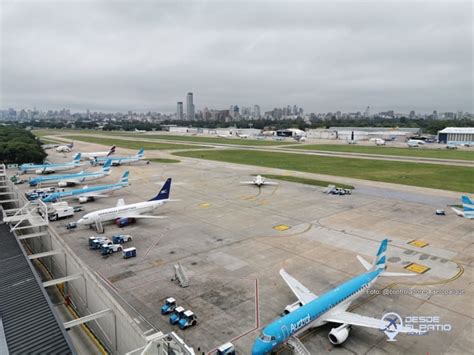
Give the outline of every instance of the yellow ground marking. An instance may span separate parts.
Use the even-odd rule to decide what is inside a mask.
[[[282,224],[280,225],[275,226],[272,228],[278,231],[285,231],[291,228],[291,227],[287,225]]]
[[[405,269],[421,274],[422,274],[430,270],[430,268],[426,266],[414,263],[411,263],[405,267]]]
[[[243,200],[254,200],[257,198],[254,196],[241,196],[240,198]]]
[[[418,247],[423,248],[429,245],[430,244],[422,240],[413,240],[407,243],[410,244],[410,245]]]
[[[206,208],[210,207],[210,204],[208,203],[202,203],[198,205],[200,206],[198,207]]]

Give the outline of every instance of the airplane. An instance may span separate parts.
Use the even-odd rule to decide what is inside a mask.
[[[82,165],[80,162],[81,157],[81,153],[78,153],[74,156],[73,161],[66,163],[58,163],[54,164],[50,163],[42,164],[23,164],[18,168],[23,173],[27,173],[46,174],[53,173],[57,171],[62,171],[71,170]]]
[[[368,288],[381,276],[415,276],[413,274],[386,272],[386,256],[388,240],[384,239],[381,243],[373,263],[371,264],[360,256],[356,256],[367,271],[339,285],[335,288],[320,296],[316,295],[282,269],[279,273],[299,300],[302,306],[266,326],[255,341],[252,350],[253,355],[270,353],[277,346],[285,342],[291,337],[300,333],[307,329],[321,326],[327,323],[337,323],[341,325],[330,331],[328,337],[330,342],[335,345],[341,344],[348,338],[351,325],[362,326],[382,330],[386,332],[394,332],[388,328],[391,322],[384,320],[360,315],[347,311],[352,302],[365,293]],[[426,333],[413,328],[400,325],[396,325],[396,331],[403,333],[422,334]]]
[[[270,182],[266,181],[264,177],[260,175],[258,175],[252,180],[254,181],[248,181],[240,182],[240,184],[252,184],[257,186],[260,187],[263,185],[278,185],[278,183],[274,182]]]
[[[137,153],[135,156],[121,157],[100,158],[100,157],[95,159],[90,163],[93,165],[102,165],[109,159],[111,160],[112,166],[117,166],[125,164],[129,164],[140,161],[140,160],[144,159],[144,150],[142,147]]]
[[[470,200],[468,196],[463,195],[461,199],[462,199],[463,211],[460,210],[453,207],[450,208],[459,216],[462,217],[469,219],[474,219],[474,203]]]
[[[88,213],[76,222],[76,225],[90,226],[99,223],[110,221],[115,221],[115,223],[121,227],[127,226],[128,224],[133,223],[135,219],[142,218],[157,219],[166,217],[149,215],[143,214],[154,211],[158,207],[168,202],[173,201],[169,199],[171,187],[172,179],[168,178],[157,195],[148,201],[131,204],[126,205],[123,199],[119,199],[115,207],[103,209]]]
[[[64,145],[60,145],[56,147],[56,151],[59,152],[67,153],[72,152],[73,146],[73,142],[69,143],[71,144]]]
[[[82,171],[78,173],[72,174],[53,175],[47,176],[41,176],[33,177],[29,179],[29,185],[32,186],[43,185],[56,184],[60,187],[64,187],[79,184],[86,183],[84,182],[100,179],[110,174],[111,160],[109,159],[100,170],[93,172],[88,172]]]
[[[135,127],[135,132],[138,133],[145,133],[148,131],[144,130],[139,130],[136,128]]]
[[[249,136],[248,134],[237,134],[238,137],[242,139],[246,139],[250,137]]]
[[[45,150],[57,148],[60,145],[58,144],[42,144],[41,147]]]
[[[386,141],[384,139],[378,138],[372,138],[368,141],[376,143],[374,144],[378,146],[382,145],[386,145]]]
[[[82,158],[85,159],[94,160],[99,157],[109,157],[109,156],[114,154],[116,149],[116,147],[114,144],[109,150],[110,151],[91,152],[87,153],[82,153]]]
[[[108,195],[104,195],[103,193],[111,192],[128,186],[129,171],[125,171],[122,176],[119,182],[115,184],[101,185],[91,187],[85,186],[84,188],[67,191],[60,191],[49,194],[40,198],[44,202],[56,202],[60,200],[73,198],[78,200],[81,203],[92,201],[97,198],[108,197]]]
[[[216,135],[220,138],[232,138],[233,136],[229,134],[225,135],[226,134],[218,134],[220,135]]]
[[[297,135],[292,137],[298,142],[304,142],[306,141],[306,137],[301,135]]]
[[[425,143],[425,142],[421,140],[411,139],[409,141],[408,139],[407,145],[410,147],[419,147],[420,145],[424,145]]]

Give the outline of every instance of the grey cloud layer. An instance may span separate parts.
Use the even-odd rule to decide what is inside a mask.
[[[176,101],[183,100],[187,91],[194,91],[197,107],[227,108],[230,104],[251,105],[258,103],[265,109],[296,103],[310,111],[363,110],[367,104],[375,109],[416,110],[472,110],[472,2],[421,3],[375,2],[364,3],[217,2],[98,2],[77,2],[3,3],[1,14],[1,106],[52,108],[70,107],[74,109],[159,111],[174,112]]]

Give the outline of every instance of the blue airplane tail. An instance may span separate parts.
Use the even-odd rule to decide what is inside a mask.
[[[112,162],[111,159],[107,159],[107,160],[104,165],[103,164],[102,171],[105,173],[109,173],[111,169],[110,170]]]
[[[129,173],[129,171],[125,171],[123,174],[119,183],[122,184],[128,185]],[[109,159],[108,161],[110,161]]]
[[[472,201],[470,200],[468,196],[464,195],[463,195],[461,199],[462,199],[463,206],[463,210],[466,211],[474,211],[474,205]]]
[[[79,163],[81,158],[81,153],[78,153],[74,156],[73,161],[75,163]]]
[[[384,239],[381,243],[377,252],[373,267],[376,269],[380,269],[384,270],[386,265],[386,254],[388,242],[388,239]]]
[[[141,148],[138,152],[136,156],[139,158],[143,158],[144,156],[144,148]]]
[[[171,178],[168,178],[161,189],[159,193],[153,198],[148,201],[156,201],[169,199],[170,192],[172,180]]]

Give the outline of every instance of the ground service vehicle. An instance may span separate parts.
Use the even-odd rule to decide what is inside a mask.
[[[101,245],[101,254],[104,255],[108,255],[113,253],[122,251],[122,247],[121,244],[114,244],[111,242],[106,242]]]
[[[235,355],[235,348],[231,341],[220,346],[217,350],[217,355]]]
[[[99,238],[101,239],[96,239],[92,241],[91,249],[95,249],[94,250],[100,249],[102,244],[110,242],[110,240],[106,238]]]
[[[90,247],[93,245],[94,240],[105,240],[106,238],[107,237],[95,236],[90,236],[88,239],[88,243]]]
[[[169,320],[170,324],[174,325],[178,323],[182,316],[183,318],[185,310],[183,307],[179,306],[177,307],[176,307],[171,315],[170,314]]]
[[[112,242],[115,244],[121,244],[126,243],[132,241],[132,236],[130,235],[123,235],[117,234],[119,235],[113,235],[112,238]]]
[[[136,249],[135,247],[131,247],[131,248],[124,249],[122,252],[123,258],[126,259],[133,257],[136,257]]]
[[[170,313],[173,312],[176,307],[176,301],[174,298],[170,297],[165,300],[165,304],[161,307],[161,314],[165,315]]]
[[[49,221],[55,221],[60,219],[73,217],[74,213],[74,208],[69,206],[68,206],[67,202],[58,202],[60,203],[55,203],[48,206],[47,209],[47,216]],[[44,214],[42,210],[39,210],[40,214],[44,217]]]
[[[191,310],[187,310],[181,318],[178,323],[181,330],[183,330],[189,327],[193,326],[197,324],[197,317]]]

